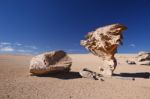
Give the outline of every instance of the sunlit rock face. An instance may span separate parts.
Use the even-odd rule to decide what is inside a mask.
[[[150,67],[150,52],[148,52],[140,51],[137,56],[132,59],[126,61],[127,63],[131,65],[131,64],[144,65],[149,65]]]
[[[142,65],[150,65],[150,52],[139,52],[137,58],[137,64]]]
[[[72,64],[72,60],[71,59],[67,54],[66,52],[59,50],[61,51],[56,51],[48,52],[38,55],[32,58],[30,62],[30,73],[37,75],[48,74],[48,73],[63,72],[68,72],[70,69]]]
[[[118,46],[122,44],[123,42],[123,31],[127,29],[127,27],[123,25],[119,24],[111,24],[113,25],[109,25],[102,27],[98,28],[94,31],[88,33],[85,39],[86,40],[81,40],[81,45],[85,47],[87,49],[92,53],[97,56],[100,57],[104,60],[104,62],[103,66],[100,66],[100,73],[104,75],[107,75],[111,76],[117,64],[116,60],[114,56],[117,51]]]

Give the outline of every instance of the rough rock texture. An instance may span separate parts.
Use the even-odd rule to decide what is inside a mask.
[[[146,60],[146,61],[137,62],[138,65],[150,65],[150,61]]]
[[[118,24],[111,24],[113,25],[109,25],[102,27],[99,28],[94,31],[88,33],[87,37],[86,35],[86,40],[81,40],[81,45],[85,47],[87,49],[92,53],[97,56],[101,57],[104,61],[104,65],[103,63],[100,67],[100,73],[104,76],[111,76],[113,72],[117,65],[117,64],[116,60],[114,56],[117,51],[118,46],[121,44],[122,44],[123,37],[122,32],[127,29],[124,25]]]
[[[139,52],[137,56],[133,59],[131,60],[127,60],[128,65],[129,64],[133,64],[144,65],[150,65],[150,53],[148,52],[140,51],[142,52]]]
[[[102,77],[101,79],[102,75],[92,71],[86,68],[84,68],[79,72],[80,74],[83,78],[87,78],[95,80],[99,80],[103,81]]]
[[[139,52],[137,58],[137,64],[142,65],[150,65],[150,53],[148,52]]]
[[[136,64],[136,62],[132,60],[127,60],[126,63],[129,64]]]
[[[149,60],[150,60],[150,53],[146,52],[139,52],[137,58],[138,62]]]
[[[63,51],[52,51],[54,52],[49,52],[38,55],[32,58],[30,62],[30,73],[37,74],[46,74],[56,72],[63,72],[61,71],[67,72],[69,71],[72,64],[72,61],[70,57]]]

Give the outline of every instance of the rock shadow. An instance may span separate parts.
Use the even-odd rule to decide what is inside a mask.
[[[41,75],[34,75],[32,76],[44,77],[48,77],[57,78],[65,80],[74,79],[82,78],[79,73],[80,72],[76,72],[72,71],[73,72],[62,72],[56,73],[52,73]]]
[[[127,77],[138,78],[140,78],[149,79],[150,77],[150,73],[148,72],[139,72],[137,73],[127,73],[113,74],[113,76]]]

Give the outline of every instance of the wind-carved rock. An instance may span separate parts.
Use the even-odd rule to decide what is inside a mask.
[[[139,52],[137,58],[137,64],[142,65],[150,65],[150,52]]]
[[[67,72],[69,71],[72,64],[72,60],[71,59],[66,53],[67,52],[61,51],[54,51],[52,52],[47,52],[36,56],[31,59],[30,64],[30,73],[38,75],[51,73],[58,72]]]
[[[86,40],[81,40],[81,45],[85,47],[87,49],[92,53],[97,56],[103,59],[103,64],[100,64],[100,74],[104,76],[112,76],[113,72],[115,69],[117,65],[117,62],[114,56],[117,51],[118,46],[123,43],[123,36],[122,32],[127,29],[127,27],[123,25],[119,24],[111,24],[113,25],[109,25],[102,27],[99,28],[94,31],[88,33],[87,37],[86,35]],[[82,73],[83,72],[80,72],[81,76],[83,76]]]
[[[131,60],[127,60],[127,63],[130,64],[131,64],[131,62],[135,64],[142,65],[150,65],[150,52],[146,52],[142,51],[138,53],[138,55]]]

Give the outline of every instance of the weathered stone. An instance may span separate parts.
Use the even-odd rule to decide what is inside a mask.
[[[127,64],[132,64],[130,65],[135,64],[136,64],[135,61],[129,60],[126,61]]]
[[[150,65],[150,60],[147,60],[143,61],[137,62],[138,65]]]
[[[111,24],[113,25],[109,25],[96,29],[95,31],[89,32],[87,36],[86,35],[86,40],[81,40],[81,45],[85,47],[87,49],[92,53],[97,56],[101,57],[105,62],[104,61],[104,65],[100,66],[100,74],[101,72],[103,76],[111,76],[113,72],[117,65],[117,64],[116,60],[114,56],[117,51],[118,46],[121,44],[122,44],[123,37],[122,32],[127,29],[126,27],[120,24]]]
[[[47,52],[36,56],[31,59],[30,64],[30,73],[37,74],[37,75],[40,74],[46,74],[56,72],[67,72],[69,71],[72,64],[72,61],[70,57],[63,51],[54,51],[52,52]]]
[[[140,51],[136,57],[135,56],[133,61],[133,59],[131,60],[129,60],[125,61],[129,64],[133,64],[144,65],[150,65],[150,53],[148,52],[141,51],[141,53]]]
[[[141,51],[143,52],[139,52],[137,58],[137,64],[140,65],[150,65],[150,53],[149,52],[145,52]]]
[[[103,81],[102,77],[104,77],[102,75],[92,71],[86,68],[84,68],[79,72],[80,74],[83,78],[87,78],[95,80],[99,80]]]
[[[150,61],[150,53],[146,52],[139,52],[137,57],[137,61],[140,62],[148,60]]]
[[[112,75],[114,70],[115,70],[116,66],[117,66],[117,62],[115,58],[113,59],[108,60],[110,59],[106,60],[104,60],[102,65],[99,67],[100,73],[101,74],[105,76],[109,76],[108,77]]]

